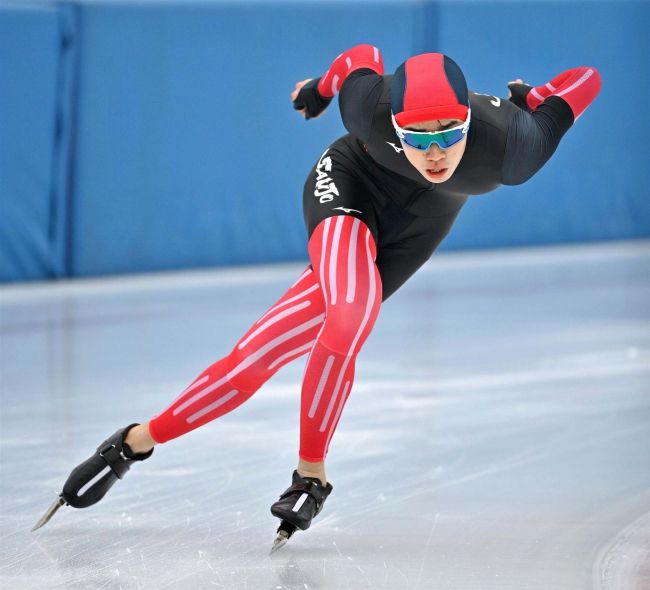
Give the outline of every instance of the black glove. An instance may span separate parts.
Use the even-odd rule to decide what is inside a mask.
[[[319,93],[317,88],[320,78],[309,81],[301,88],[295,100],[293,101],[294,109],[299,110],[305,108],[306,120],[317,116],[323,112],[331,102],[333,97],[328,98],[323,96]]]
[[[532,112],[526,101],[527,96],[533,87],[526,84],[520,83],[515,82],[515,83],[508,84],[511,94],[509,101],[528,112]]]

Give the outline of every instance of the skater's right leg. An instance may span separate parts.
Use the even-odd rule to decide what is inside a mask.
[[[264,314],[260,318],[239,341],[229,354],[209,367],[164,410],[148,422],[149,439],[144,428],[136,431],[133,438],[138,437],[144,448],[149,444],[165,442],[184,434],[233,410],[247,400],[274,374],[284,365],[311,350],[325,318],[325,306],[321,288],[312,269],[308,268],[279,301]]]
[[[149,422],[138,425],[132,428],[128,433],[125,441],[135,453],[144,453],[149,451],[155,446],[156,442],[152,437],[149,430]]]
[[[285,364],[310,351],[324,321],[324,302],[320,286],[312,270],[308,268],[281,299],[256,322],[229,354],[207,369],[165,410],[145,425],[132,424],[119,430],[99,445],[94,454],[74,469],[68,478],[58,499],[34,528],[44,525],[64,502],[78,508],[87,507],[99,501],[116,481],[124,476],[134,462],[145,460],[151,455],[154,444],[175,438],[230,411],[248,399],[267,380]]]

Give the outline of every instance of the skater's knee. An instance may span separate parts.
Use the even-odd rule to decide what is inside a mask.
[[[229,383],[238,390],[252,393],[258,390],[268,379],[272,373],[268,369],[268,363],[263,363],[262,359],[256,360],[252,358],[251,351],[247,349],[241,349],[236,345],[226,358],[226,365],[228,380]]]
[[[379,312],[381,304],[381,289],[380,282],[378,279],[374,288],[367,287],[352,301],[344,299],[328,306],[326,319],[320,339],[321,343],[334,351],[347,356],[358,353],[373,327]]]

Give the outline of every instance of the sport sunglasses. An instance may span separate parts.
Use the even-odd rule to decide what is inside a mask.
[[[391,117],[393,125],[398,136],[402,142],[409,146],[422,151],[427,151],[431,146],[434,143],[444,150],[451,147],[463,139],[468,132],[471,115],[471,108],[468,112],[466,120],[459,126],[449,129],[437,132],[419,132],[407,130],[400,127],[397,123],[393,114],[391,112]]]

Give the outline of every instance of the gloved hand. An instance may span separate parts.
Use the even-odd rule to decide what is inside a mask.
[[[533,112],[527,102],[527,97],[533,87],[525,83],[520,79],[508,83],[509,93],[509,101],[528,112]]]
[[[317,88],[320,78],[316,79],[308,79],[297,83],[294,90],[291,94],[294,109],[298,110],[306,119],[315,118],[321,115],[330,103],[333,97],[327,98],[322,96],[319,92]]]

